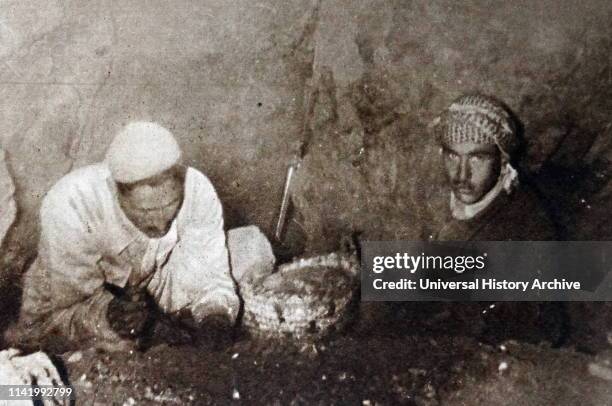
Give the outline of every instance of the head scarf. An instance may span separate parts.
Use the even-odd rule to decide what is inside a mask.
[[[481,144],[496,144],[504,156],[508,159],[515,151],[518,145],[518,139],[516,133],[516,125],[508,112],[500,102],[488,96],[475,94],[462,96],[455,100],[435,123],[438,141],[442,143],[473,142]]]
[[[181,150],[172,133],[158,124],[150,122],[132,122],[123,128],[115,137],[108,148],[105,160],[115,181],[122,183],[131,183],[146,179],[161,173],[180,162]]]
[[[451,192],[450,205],[453,217],[460,220],[467,220],[476,216],[491,204],[502,190],[509,194],[518,184],[518,176],[517,172],[510,162],[510,158],[519,145],[515,123],[505,107],[498,101],[493,98],[478,94],[464,95],[455,100],[442,115],[434,123],[437,139],[441,144],[467,142],[496,145],[502,155],[502,166],[498,180],[492,189],[479,201],[472,204],[466,204],[462,202]]]

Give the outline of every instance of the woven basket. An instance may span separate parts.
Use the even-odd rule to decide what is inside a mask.
[[[255,276],[241,287],[244,303],[244,325],[256,336],[287,338],[298,340],[321,337],[333,326],[340,322],[356,290],[359,270],[357,262],[354,258],[334,253],[327,255],[298,260],[281,266],[272,274]]]

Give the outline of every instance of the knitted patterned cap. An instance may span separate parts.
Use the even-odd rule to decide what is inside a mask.
[[[453,102],[443,114],[436,126],[437,130],[436,134],[439,142],[444,143],[474,142],[476,143],[497,145],[501,151],[509,155],[516,149],[518,142],[515,123],[507,111],[500,102],[488,96],[474,94],[461,96]]]

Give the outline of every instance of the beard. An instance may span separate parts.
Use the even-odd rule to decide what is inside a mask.
[[[468,182],[456,182],[451,185],[452,190],[456,198],[462,202],[466,204],[471,204],[475,203],[481,199],[487,193],[479,191],[476,186]]]

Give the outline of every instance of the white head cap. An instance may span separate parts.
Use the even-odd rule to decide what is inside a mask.
[[[146,179],[161,173],[175,165],[180,161],[181,153],[179,146],[171,132],[156,123],[148,122],[132,122],[126,126],[115,136],[107,151],[106,160],[114,180],[121,183],[131,183]]]

